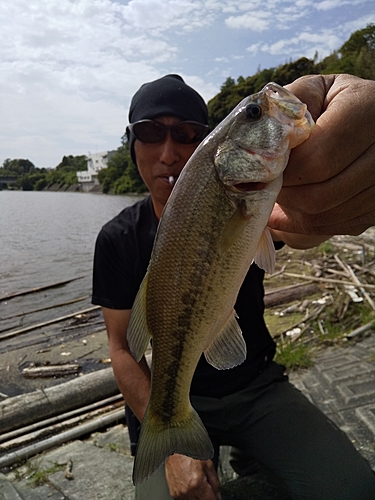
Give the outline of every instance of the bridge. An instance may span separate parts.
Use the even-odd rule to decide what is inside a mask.
[[[17,179],[17,177],[7,176],[0,176],[0,189],[5,189],[10,185],[15,183]]]

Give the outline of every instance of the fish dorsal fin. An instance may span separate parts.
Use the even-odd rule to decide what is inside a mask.
[[[127,331],[127,339],[130,350],[137,363],[142,358],[148,346],[151,336],[147,325],[146,314],[146,294],[148,274],[147,272],[141,284],[133,305]]]
[[[225,226],[223,231],[221,241],[219,247],[219,252],[221,255],[225,253],[240,236],[245,228],[248,222],[250,217],[244,213],[244,211],[241,206],[233,213],[233,214]]]
[[[254,261],[258,266],[270,274],[274,274],[273,273],[275,269],[276,259],[276,254],[274,245],[270,230],[266,227],[259,241],[255,256]]]
[[[236,319],[236,314],[233,309],[233,312],[221,331],[219,333],[205,350],[204,352],[207,362],[217,369],[221,370],[231,368],[240,364],[246,359],[246,345],[239,325]]]

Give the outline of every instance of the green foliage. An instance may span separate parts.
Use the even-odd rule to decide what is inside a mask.
[[[98,172],[98,179],[101,185],[102,185],[103,193],[113,192],[115,194],[122,194],[130,192],[135,193],[145,192],[147,189],[142,180],[137,169],[133,163],[130,156],[129,147],[125,140],[123,140],[123,144],[117,150],[113,156],[109,159],[107,168]]]
[[[275,360],[278,363],[286,367],[287,371],[294,371],[300,369],[304,369],[309,367],[313,365],[312,349],[310,346],[288,340],[284,340],[279,342],[276,353]]]
[[[314,61],[306,58],[302,58],[298,60],[275,68],[266,69],[258,72],[254,75],[246,78],[239,77],[237,83],[229,77],[221,88],[220,93],[208,102],[209,120],[209,124],[212,129],[222,121],[242,99],[261,90],[268,82],[272,81],[281,85],[285,85],[304,75],[317,73]]]
[[[302,76],[310,74],[323,74],[346,73],[369,79],[375,79],[375,24],[369,24],[366,28],[356,31],[339,50],[334,52],[320,62],[317,62],[318,54],[312,60],[305,57],[274,68],[259,70],[255,75],[247,77],[240,76],[236,83],[234,79],[229,77],[222,86],[219,93],[208,102],[209,118],[209,124],[212,129],[221,122],[243,98],[259,91],[266,83],[273,81],[284,86]]]
[[[3,163],[2,167],[0,169],[0,176],[5,176],[18,177],[35,171],[35,167],[33,163],[27,159],[6,159]]]
[[[76,172],[87,168],[87,160],[85,155],[75,156],[64,156],[59,164],[55,169],[36,168],[33,163],[28,160],[22,159],[6,159],[0,169],[0,177],[5,176],[16,177],[15,189],[20,189],[25,191],[46,189],[54,185],[61,187],[65,186],[66,188],[77,183]]]
[[[69,172],[73,172],[82,171],[87,169],[87,157],[84,155],[74,156],[71,155],[67,156],[63,156],[62,160],[56,167],[57,171]]]
[[[344,43],[340,49],[327,57],[319,64],[317,65],[321,73],[325,74],[336,73],[349,73],[364,78],[371,79],[375,79],[375,24],[369,24],[366,28],[357,31],[352,34],[347,42]]]

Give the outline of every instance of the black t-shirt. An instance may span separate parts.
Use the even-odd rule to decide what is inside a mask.
[[[152,205],[151,198],[147,197],[124,210],[102,228],[96,242],[94,263],[92,303],[114,309],[131,309],[140,284],[147,270],[158,223]],[[270,335],[264,321],[264,290],[263,285],[264,271],[254,264],[250,268],[240,289],[235,306],[239,322],[247,347],[247,358],[240,366],[227,370],[218,370],[207,363],[203,355],[199,362],[191,384],[191,394],[203,396],[222,397],[242,389],[248,385],[274,356],[275,352],[275,344]]]

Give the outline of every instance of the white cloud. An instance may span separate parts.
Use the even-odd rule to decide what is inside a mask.
[[[0,93],[1,105],[0,138],[0,166],[5,158],[27,157],[38,166],[56,166],[64,154],[79,154],[118,147],[127,119],[127,110],[131,97],[141,84],[172,72],[179,73],[208,100],[215,95],[226,78],[254,74],[259,66],[268,67],[284,63],[286,58],[305,56],[312,57],[317,49],[320,57],[338,48],[354,30],[362,28],[375,19],[371,0],[354,0],[357,6],[354,15],[347,0],[322,1],[317,4],[311,0],[50,0],[13,0],[0,2],[0,22],[2,29],[2,42],[0,46]],[[335,15],[329,18],[324,14],[329,5]]]
[[[306,56],[312,59],[317,51],[320,57],[327,56],[340,46],[341,41],[339,37],[329,31],[323,30],[318,33],[303,32],[296,36],[286,39],[281,39],[274,43],[270,44],[263,44],[260,48],[261,51],[274,55],[281,55],[289,57],[299,57]]]
[[[226,19],[225,22],[228,27],[234,29],[249,29],[254,31],[259,32],[263,31],[269,28],[270,22],[269,14],[265,12],[246,12],[248,13],[238,16],[231,16]]]
[[[183,31],[191,31],[192,29],[201,28],[211,23],[212,17],[202,15],[203,10],[207,15],[211,9],[207,9],[202,1],[154,0],[131,0],[127,5],[122,8],[123,17],[128,21],[129,25],[136,29],[151,31],[151,34],[159,34],[171,29],[179,29]]]
[[[368,4],[370,0],[323,0],[323,1],[315,3],[314,6],[317,10],[322,11],[326,11],[338,8],[344,8],[345,6],[349,6],[351,10],[352,9],[356,7],[361,5]]]

